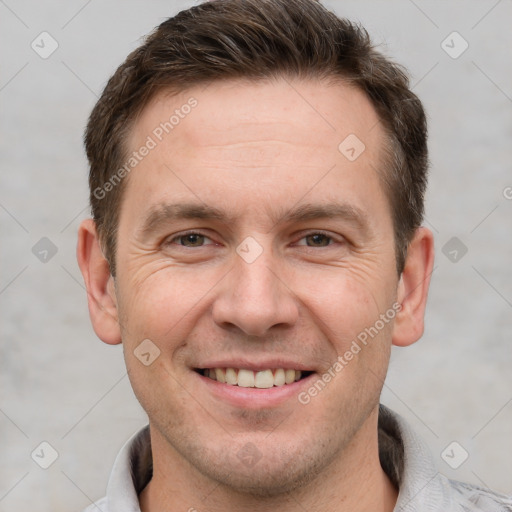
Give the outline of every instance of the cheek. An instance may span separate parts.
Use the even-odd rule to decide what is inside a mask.
[[[302,292],[297,295],[302,295],[307,307],[319,320],[318,324],[329,338],[338,340],[342,343],[356,338],[358,334],[366,328],[373,326],[380,316],[391,308],[396,294],[392,283],[384,283],[378,276],[366,274],[362,275],[343,269],[337,269],[328,276],[307,280],[316,284],[302,287]]]
[[[317,319],[316,324],[332,347],[332,360],[329,367],[323,371],[334,377],[329,387],[333,402],[341,404],[345,401],[356,403],[379,395],[384,381],[389,361],[393,321],[396,313],[393,307],[394,300],[393,283],[385,283],[377,279],[370,279],[367,274],[364,279],[360,275],[338,273],[323,281],[323,285],[309,291],[310,297],[309,309]]]
[[[204,307],[209,298],[209,292],[213,291],[214,285],[219,279],[216,272],[209,270],[200,272],[185,268],[165,267],[160,266],[153,266],[154,270],[145,267],[144,273],[135,271],[125,273],[130,278],[122,280],[122,284],[119,288],[119,302],[120,320],[123,332],[123,342],[132,345],[147,337],[163,347],[185,338],[188,331]]]

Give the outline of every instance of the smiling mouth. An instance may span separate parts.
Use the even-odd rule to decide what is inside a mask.
[[[226,368],[205,368],[203,369],[195,369],[196,372],[203,376],[224,384],[248,388],[255,388],[266,389],[274,387],[279,387],[291,384],[305,378],[314,372],[308,371],[303,371],[291,369],[268,369],[260,371],[254,371],[246,369]]]

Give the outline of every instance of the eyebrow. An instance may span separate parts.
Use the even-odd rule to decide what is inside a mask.
[[[364,211],[353,205],[338,203],[314,204],[307,203],[298,206],[280,217],[278,223],[284,223],[301,222],[319,219],[328,218],[344,220],[354,224],[360,229],[366,231],[370,228],[368,217]]]
[[[215,220],[227,224],[234,224],[237,217],[217,208],[201,203],[178,203],[174,204],[158,204],[147,213],[139,232],[142,237],[146,237],[157,231],[160,227],[174,221],[188,219]],[[307,203],[295,207],[291,210],[280,215],[275,212],[271,212],[271,218],[273,225],[269,232],[278,224],[295,223],[327,218],[343,220],[355,225],[356,228],[365,232],[369,231],[370,225],[367,214],[359,208],[353,205],[338,203],[315,204]]]
[[[174,204],[160,204],[152,208],[147,214],[140,230],[141,237],[148,236],[157,230],[161,226],[177,220],[192,219],[217,220],[223,222],[232,222],[234,219],[219,209],[199,203],[178,203]]]

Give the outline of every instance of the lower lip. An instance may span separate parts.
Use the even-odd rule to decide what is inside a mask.
[[[201,381],[215,397],[236,407],[248,409],[256,409],[276,407],[293,397],[297,397],[301,390],[309,385],[311,380],[317,374],[313,373],[302,379],[292,383],[265,389],[255,388],[246,388],[228,384],[222,383],[194,372]]]

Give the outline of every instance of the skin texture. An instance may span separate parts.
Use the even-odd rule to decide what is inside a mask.
[[[77,255],[88,291],[90,313],[95,332],[106,344],[122,343],[131,384],[150,421],[155,476],[140,496],[142,510],[272,510],[392,510],[398,493],[379,466],[377,436],[378,401],[389,362],[391,344],[407,346],[421,337],[430,274],[433,266],[432,232],[420,227],[412,241],[402,276],[396,274],[393,228],[389,205],[379,179],[384,133],[372,105],[361,92],[346,85],[281,78],[272,82],[225,81],[191,89],[174,96],[159,94],[147,105],[132,131],[129,147],[137,150],[158,125],[193,97],[198,103],[128,175],[118,230],[117,275],[114,283],[102,254],[92,219],[80,226]],[[235,367],[266,366],[271,359],[277,366],[300,367],[316,373],[294,385],[294,391],[281,400],[268,400],[256,390],[245,390],[241,402],[232,402],[193,370],[236,360]],[[372,325],[397,302],[402,310],[305,406],[297,399],[348,350],[359,333]],[[213,207],[230,217],[229,222],[220,218],[169,218],[161,213],[178,202]],[[285,215],[300,206],[324,206],[328,204],[344,205],[344,216],[289,220]],[[337,147],[351,133],[365,143],[365,151],[352,162]],[[161,354],[147,367],[133,353],[145,338],[157,346]],[[259,256],[250,264],[237,252],[249,236]],[[255,448],[259,459],[250,464],[239,455]],[[183,237],[189,229],[202,236]]]

